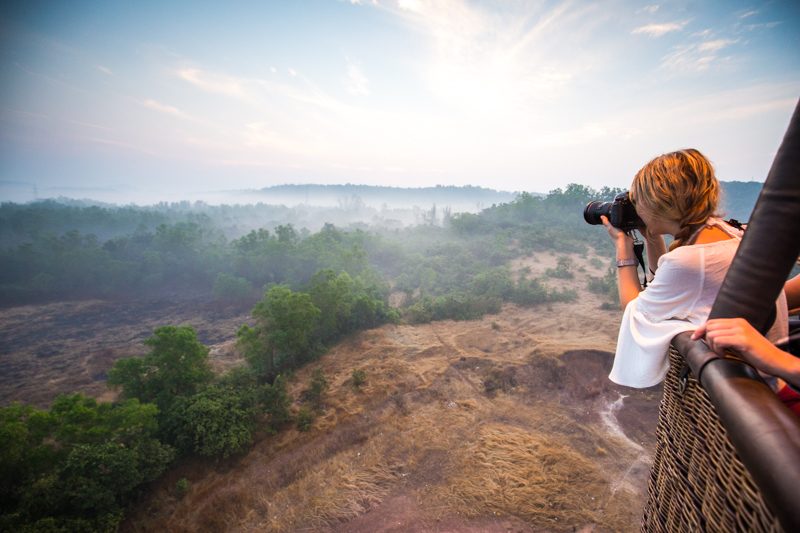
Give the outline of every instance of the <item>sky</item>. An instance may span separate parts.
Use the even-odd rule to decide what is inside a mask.
[[[764,181],[800,94],[800,2],[679,1],[655,3],[626,1],[300,0],[243,2],[59,1],[4,2],[0,10],[0,201],[59,195],[129,201],[293,183],[347,183],[396,186],[473,185],[508,191],[544,192],[573,183],[627,187],[636,171],[655,155],[692,146],[708,155],[722,180]]]

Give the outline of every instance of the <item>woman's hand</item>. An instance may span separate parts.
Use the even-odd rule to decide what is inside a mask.
[[[751,357],[758,359],[758,354],[770,351],[774,346],[765,338],[746,320],[742,318],[731,318],[729,319],[713,319],[700,326],[692,335],[692,340],[696,340],[704,336],[707,344],[714,351],[722,355],[726,349],[734,350],[749,360]]]
[[[621,308],[624,309],[630,301],[637,297],[642,290],[637,273],[636,265],[634,265],[618,268],[618,290]],[[601,216],[601,219],[609,235],[615,243],[617,260],[636,260],[634,250],[634,242],[633,238],[611,224],[606,216]]]
[[[763,336],[744,319],[740,318],[730,319],[713,319],[700,326],[690,337],[695,340],[705,336],[706,342],[712,350],[722,355],[725,349],[731,349],[737,352],[749,363],[758,369],[772,375],[780,377],[796,386],[800,386],[800,359],[778,348]]]
[[[620,229],[613,226],[605,215],[601,215],[601,220],[609,235],[617,247],[618,255],[620,250],[626,250],[629,248],[632,253],[633,247],[633,238]]]

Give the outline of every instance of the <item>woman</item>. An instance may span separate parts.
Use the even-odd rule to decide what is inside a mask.
[[[643,231],[652,281],[643,291],[637,273],[632,237],[612,226],[604,216],[603,222],[616,247],[617,257],[619,298],[624,312],[619,334],[615,359],[609,379],[619,384],[639,388],[655,385],[663,379],[668,369],[667,351],[672,338],[680,332],[694,330],[706,320],[739,243],[742,232],[716,217],[720,187],[711,163],[696,149],[686,149],[662,155],[647,163],[636,175],[631,186],[630,198],[646,227]],[[774,340],[787,334],[787,316],[785,298],[783,294],[778,304],[777,318],[767,337]],[[668,252],[662,235],[672,235],[674,240]]]

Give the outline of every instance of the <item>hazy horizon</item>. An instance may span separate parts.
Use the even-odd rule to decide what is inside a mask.
[[[546,192],[573,182],[596,187],[627,187],[637,168],[660,153],[692,145],[714,161],[721,181],[764,181],[800,92],[800,37],[800,5],[796,2],[672,2],[668,3],[539,1],[535,2],[481,2],[461,0],[318,0],[299,3],[245,2],[222,7],[196,2],[119,4],[104,2],[31,2],[3,5],[0,15],[0,200],[61,196],[127,203],[201,199],[225,191],[261,188],[279,184],[338,183],[411,187],[476,185],[502,191]]]

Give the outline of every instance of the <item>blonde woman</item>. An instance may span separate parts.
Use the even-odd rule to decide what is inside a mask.
[[[668,369],[668,348],[673,337],[684,331],[692,331],[705,322],[742,236],[742,231],[716,217],[720,188],[711,163],[696,149],[686,149],[659,156],[648,163],[636,175],[630,188],[630,198],[646,227],[643,231],[649,268],[654,278],[643,291],[637,272],[632,237],[612,226],[605,216],[603,222],[616,247],[619,297],[624,312],[619,333],[614,364],[609,378],[618,384],[640,388],[655,385],[663,379]],[[777,307],[777,317],[767,337],[774,340],[787,334],[787,317],[785,296],[781,295]],[[668,252],[662,235],[672,235],[674,240]]]

